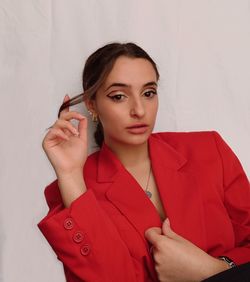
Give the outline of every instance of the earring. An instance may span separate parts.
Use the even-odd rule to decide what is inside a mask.
[[[92,117],[92,121],[95,122],[99,121],[98,120],[98,115],[95,113],[93,113]]]
[[[98,115],[95,113],[89,110],[88,109],[88,113],[92,116],[92,120],[93,122],[97,122],[98,120]]]

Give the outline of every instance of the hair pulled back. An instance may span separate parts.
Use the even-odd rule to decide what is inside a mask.
[[[123,43],[113,42],[115,43],[110,43],[98,49],[92,54],[87,59],[83,70],[82,79],[83,93],[76,96],[72,98],[68,101],[62,104],[60,108],[58,113],[58,117],[63,109],[67,107],[75,105],[85,100],[90,99],[95,99],[97,91],[103,83],[111,71],[117,58],[121,56],[126,56],[130,58],[142,58],[148,60],[152,65],[156,72],[157,80],[159,79],[159,73],[156,65],[152,58],[140,47],[134,43],[131,42],[127,43]],[[98,120],[95,133],[94,134],[95,141],[98,146],[101,147],[104,140],[104,136],[103,129],[101,122]]]

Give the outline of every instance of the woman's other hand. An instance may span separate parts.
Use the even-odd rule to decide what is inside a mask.
[[[190,282],[201,281],[215,274],[228,269],[228,265],[224,262],[211,256],[190,242],[177,234],[171,229],[169,220],[167,219],[163,222],[162,229],[154,227],[148,229],[145,233],[145,237],[152,245],[152,252],[155,262],[155,268],[160,282]]]

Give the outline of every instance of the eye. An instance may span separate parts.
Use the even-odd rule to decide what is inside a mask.
[[[148,98],[153,98],[156,94],[157,96],[157,92],[154,90],[150,90],[145,92],[144,91],[143,95]]]
[[[117,94],[115,95],[107,95],[109,98],[116,102],[119,102],[125,99],[127,97],[125,95],[121,94]]]

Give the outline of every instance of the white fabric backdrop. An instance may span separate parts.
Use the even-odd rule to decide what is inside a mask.
[[[241,161],[248,175],[250,174],[250,120],[250,0],[158,0],[125,0],[75,0],[71,1],[63,0],[0,0],[0,78],[1,108],[0,113],[1,129],[0,154],[1,162],[0,177],[1,197],[0,238],[1,258],[0,281],[8,282],[51,281],[65,281],[61,265],[35,224],[47,213],[47,208],[43,195],[44,186],[52,181],[55,175],[41,148],[41,143],[45,133],[45,129],[55,121],[58,108],[65,94],[74,95],[81,92],[81,74],[84,62],[88,55],[104,44],[114,41],[132,41],[142,46],[157,62],[161,74],[160,87],[160,107],[155,131],[218,130],[233,149]],[[78,110],[84,110],[81,105]]]

